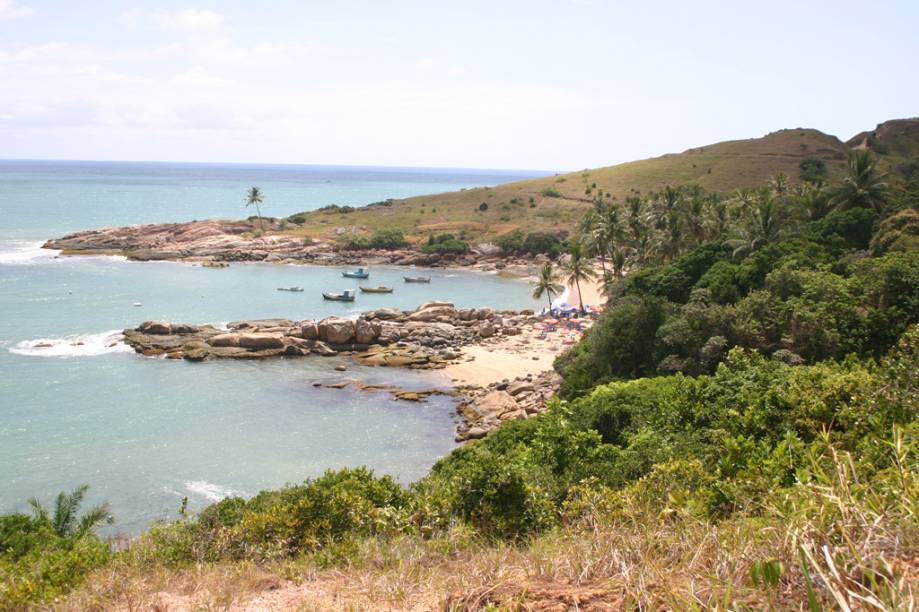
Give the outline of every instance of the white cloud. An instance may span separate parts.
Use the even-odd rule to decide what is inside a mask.
[[[35,13],[34,9],[28,6],[22,6],[18,5],[11,0],[0,0],[0,20],[5,19],[12,19],[29,16]]]
[[[153,20],[162,28],[170,31],[188,34],[213,33],[222,29],[224,22],[224,17],[219,13],[206,9],[187,8],[173,11],[158,10],[152,13]]]

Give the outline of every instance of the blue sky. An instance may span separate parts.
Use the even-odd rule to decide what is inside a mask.
[[[560,169],[600,166],[672,152],[725,139],[756,137],[783,127],[814,127],[845,139],[886,119],[919,115],[919,35],[919,3],[915,1],[621,2],[596,0],[460,1],[297,0],[166,2],[0,0],[0,158],[218,161]]]

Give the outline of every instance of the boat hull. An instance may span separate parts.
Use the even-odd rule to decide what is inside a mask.
[[[353,296],[346,296],[334,294],[323,293],[323,299],[330,301],[353,302],[356,298]]]

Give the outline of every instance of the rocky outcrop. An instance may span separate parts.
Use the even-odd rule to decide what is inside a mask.
[[[320,320],[293,321],[281,318],[233,321],[223,331],[212,326],[149,321],[124,332],[126,342],[138,352],[150,356],[163,355],[197,361],[219,358],[251,359],[284,356],[320,355],[327,356],[349,351],[361,364],[418,368],[438,368],[457,358],[459,347],[499,334],[514,335],[534,320],[532,310],[497,312],[489,308],[456,310],[453,304],[442,302],[427,302],[414,311],[403,312],[395,309],[379,309],[354,318],[330,317]]]
[[[505,255],[491,245],[460,255],[422,254],[413,247],[393,250],[358,250],[347,248],[333,240],[306,239],[286,232],[283,224],[265,219],[263,231],[255,221],[241,220],[237,221],[213,220],[106,228],[79,232],[46,241],[45,248],[61,250],[65,255],[122,255],[135,260],[180,260],[193,262],[209,268],[223,268],[230,262],[249,262],[258,261],[281,264],[362,265],[398,265],[435,267],[460,266],[485,271],[510,271],[517,276],[527,276],[534,273],[546,258],[541,255],[523,258]]]
[[[512,381],[506,380],[494,383],[485,388],[469,387],[462,389],[465,398],[458,410],[465,421],[457,427],[456,439],[458,442],[482,438],[508,420],[525,419],[546,410],[546,400],[556,392],[561,382],[560,377],[553,371],[546,371],[539,374],[520,377]]]
[[[495,337],[516,335],[536,320],[533,311],[498,311],[492,308],[456,309],[452,303],[429,302],[412,311],[405,312],[394,309],[378,309],[353,318],[331,317],[320,320],[293,321],[286,319],[235,320],[222,330],[213,326],[149,321],[124,332],[125,341],[140,354],[192,361],[219,359],[256,359],[281,357],[349,355],[361,365],[429,369],[441,368],[461,357],[461,348],[469,344],[495,341]],[[560,381],[552,371],[497,383],[486,387],[461,387],[456,392],[462,399],[458,411],[464,421],[457,428],[456,441],[476,440],[483,437],[506,421],[527,418],[544,410],[546,400],[557,388]],[[422,401],[426,394],[406,391],[395,399]]]
[[[346,344],[352,341],[355,336],[355,321],[348,319],[334,317],[330,317],[319,322],[317,326],[320,340],[333,344]]]

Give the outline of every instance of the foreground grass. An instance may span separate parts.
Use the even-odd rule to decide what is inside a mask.
[[[458,525],[431,539],[411,535],[367,538],[344,543],[332,551],[277,562],[197,564],[176,569],[163,566],[142,546],[133,547],[110,566],[91,575],[85,587],[53,607],[58,610],[133,609],[405,609],[409,610],[544,609],[846,609],[913,610],[919,585],[919,479],[914,442],[898,431],[890,442],[896,465],[871,483],[861,481],[850,456],[827,451],[826,461],[814,461],[808,484],[799,484],[775,496],[759,516],[736,515],[720,522],[697,518],[682,506],[677,489],[653,503],[628,493],[610,508],[603,499],[589,499],[590,511],[570,513],[568,524],[541,535],[514,543],[489,542]]]

